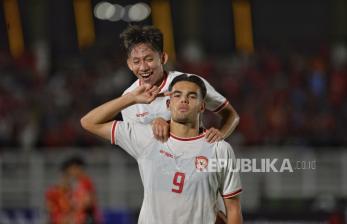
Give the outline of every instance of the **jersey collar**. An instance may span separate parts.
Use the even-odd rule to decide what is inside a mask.
[[[197,136],[187,138],[175,136],[174,134],[170,132],[170,137],[172,137],[174,139],[181,141],[191,141],[200,139],[204,137],[205,135],[205,130],[204,132],[200,134]]]

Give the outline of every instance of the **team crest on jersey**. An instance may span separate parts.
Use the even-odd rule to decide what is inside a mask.
[[[208,160],[207,157],[203,156],[197,156],[195,159],[195,165],[197,170],[202,171],[207,168],[208,164]]]

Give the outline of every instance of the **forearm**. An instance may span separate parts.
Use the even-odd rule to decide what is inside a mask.
[[[160,89],[156,86],[144,85],[137,88],[133,91],[118,98],[110,101],[94,109],[87,114],[81,119],[81,123],[82,127],[90,132],[99,136],[106,139],[110,139],[110,131],[114,122],[110,121],[125,108],[134,104],[139,103],[151,103],[156,97]]]
[[[243,221],[241,211],[237,210],[232,210],[234,211],[229,211],[227,215],[227,224],[241,224]]]
[[[223,135],[223,137],[224,139],[230,136],[230,135],[235,129],[239,123],[239,116],[233,107],[229,104],[229,105],[219,112],[218,113],[221,117],[222,118],[221,122],[222,126],[221,125],[220,130]]]
[[[105,139],[110,139],[110,132],[112,125],[112,120],[122,109],[135,103],[134,97],[130,94],[127,94],[108,102],[94,109],[87,114],[81,119],[81,123],[82,127],[92,133],[101,137]]]
[[[243,221],[241,208],[240,199],[237,195],[236,197],[225,199],[224,198],[225,207],[226,205],[227,219],[227,224],[241,224]]]
[[[82,123],[87,123],[96,125],[105,123],[109,121],[114,118],[117,114],[119,114],[121,110],[131,105],[135,104],[135,100],[133,96],[130,94],[126,94],[116,99],[110,101],[99,106],[92,110],[84,116],[81,120]]]
[[[102,124],[106,123],[113,119],[115,116],[119,114],[121,110],[131,105],[135,104],[135,100],[133,96],[130,94],[125,94],[125,95],[101,105],[92,110],[84,116],[81,120],[82,125],[85,124],[95,125]]]

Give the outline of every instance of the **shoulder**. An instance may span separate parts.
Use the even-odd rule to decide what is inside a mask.
[[[168,71],[167,74],[168,74],[167,77],[167,83],[168,83],[170,84],[173,79],[178,76],[182,74],[184,74],[184,73],[177,71]]]
[[[178,71],[171,71],[169,72],[168,73],[168,77],[171,77],[172,79],[176,77],[177,76],[184,74],[189,75],[187,76],[195,75],[193,76],[198,76],[199,78],[204,79],[204,78],[196,74],[189,73]]]
[[[216,152],[220,158],[234,158],[235,156],[234,151],[231,145],[227,142],[223,140],[222,141],[218,141],[218,142],[212,144],[215,144]]]
[[[115,121],[112,130],[113,128],[116,136],[118,132],[119,133],[124,137],[125,136],[129,136],[127,137],[133,136],[137,139],[152,139],[153,136],[152,127],[150,124],[145,124],[136,122],[122,121]]]
[[[114,122],[114,125],[117,127],[123,126],[123,128],[128,129],[132,129],[138,131],[142,131],[147,132],[151,131],[151,126],[150,124],[146,124],[134,122],[124,121],[118,121],[118,120]]]
[[[137,80],[125,90],[122,95],[126,94],[126,93],[130,92],[139,86],[139,80]]]
[[[201,76],[196,74],[188,73],[177,71],[169,71],[168,74],[168,83],[172,83],[170,82],[176,77],[180,75],[185,74],[189,76],[192,76],[193,75],[198,77],[203,80],[203,81],[208,83],[206,79],[205,79]]]

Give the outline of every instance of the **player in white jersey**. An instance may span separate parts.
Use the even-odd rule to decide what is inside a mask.
[[[127,63],[129,68],[136,76],[139,79],[133,83],[123,94],[125,94],[132,91],[142,84],[147,83],[151,85],[157,85],[161,93],[166,92],[173,78],[183,73],[175,71],[165,71],[163,65],[168,61],[168,56],[163,50],[163,35],[160,30],[154,27],[147,26],[143,27],[135,26],[130,26],[122,32],[121,36],[127,55]],[[166,98],[159,97],[149,104],[137,104],[128,107],[122,111],[122,116],[124,121],[134,122],[138,122],[143,124],[147,124],[151,123],[154,135],[157,139],[165,142],[169,136],[169,126],[167,122],[170,118],[170,113],[166,107]],[[221,126],[219,129],[212,127],[207,130],[205,137],[211,143],[228,137],[236,127],[239,121],[239,117],[235,110],[229,103],[227,99],[219,93],[204,79],[203,80],[207,89],[206,104],[206,109],[215,113],[221,117]],[[221,197],[219,197],[217,209],[225,213],[225,209]],[[224,219],[225,215],[219,213],[220,219]]]
[[[133,90],[139,86],[145,83],[158,86],[162,93],[166,91],[172,80],[176,76],[182,74],[181,72],[169,72],[165,71],[163,66],[168,61],[168,56],[163,49],[163,35],[161,31],[155,27],[149,26],[139,27],[141,26],[130,26],[122,32],[121,37],[127,56],[127,63],[129,68],[138,79],[123,93],[125,94]],[[165,141],[168,137],[169,131],[167,121],[170,120],[170,113],[166,108],[165,103],[166,99],[158,98],[151,103],[146,105],[143,104],[130,106],[122,111],[123,120],[139,122],[145,124],[152,123],[154,135],[158,140]],[[207,130],[206,139],[210,142],[221,140],[229,136],[236,127],[239,121],[239,117],[237,113],[225,97],[216,91],[207,81],[203,79],[207,88],[206,105],[206,109],[214,112],[221,117],[221,127],[217,128],[212,127]]]
[[[159,97],[149,104],[136,104],[128,107],[121,111],[122,115],[124,121],[135,122],[145,124],[149,124],[157,118],[162,118],[167,121],[170,120],[170,111],[167,110],[166,106],[166,102],[167,98],[163,97]],[[204,82],[207,90],[206,103],[206,109],[212,111],[217,112],[224,108],[224,107],[228,105],[228,102],[225,97],[220,94],[204,79],[200,77]],[[173,79],[178,76],[184,74],[184,73],[176,71],[171,71],[164,74],[164,79],[159,86],[160,93],[167,92],[170,84]],[[142,84],[141,80],[139,79],[131,85],[128,89],[124,91],[123,95],[132,91]],[[193,75],[192,73],[187,75]]]
[[[238,194],[242,191],[239,175],[235,170],[235,157],[231,146],[224,141],[209,143],[204,139],[205,133],[199,127],[200,114],[205,108],[204,98],[206,94],[206,89],[203,81],[196,76],[181,75],[175,78],[170,85],[170,98],[167,104],[171,113],[170,128],[170,136],[167,142],[162,142],[155,139],[150,126],[132,122],[109,121],[123,109],[137,103],[151,103],[158,95],[160,90],[157,86],[143,85],[128,93],[114,100],[108,102],[94,109],[81,119],[82,126],[89,131],[106,139],[110,139],[112,143],[120,146],[137,160],[144,187],[144,199],[138,223],[145,224],[165,223],[170,224],[178,223],[201,224],[213,224],[216,219],[216,213],[214,209],[217,200],[218,192],[222,193],[227,210],[227,224],[242,222],[241,208]],[[208,161],[214,161],[221,169],[217,172],[200,172],[212,165]],[[221,166],[219,161],[227,162],[227,166]]]

